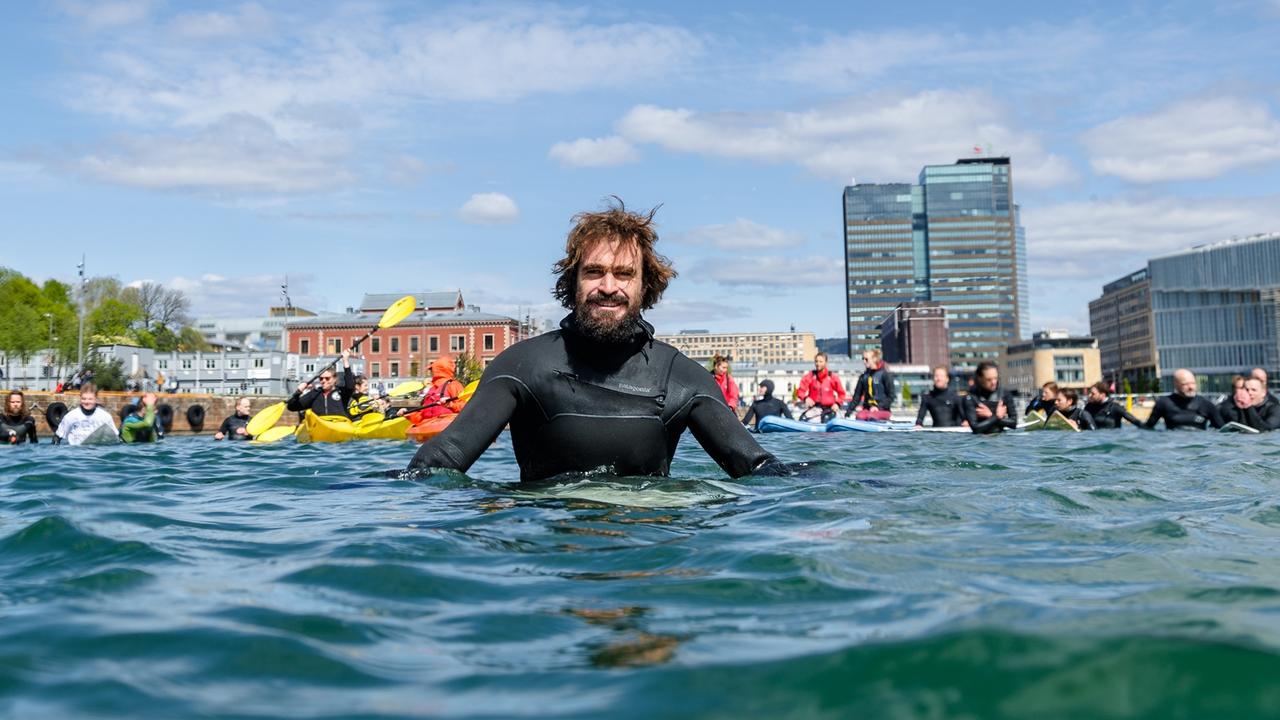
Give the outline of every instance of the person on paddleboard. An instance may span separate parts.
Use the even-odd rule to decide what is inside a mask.
[[[252,438],[247,431],[248,423],[251,417],[251,400],[247,397],[242,397],[237,400],[233,414],[225,418],[218,430],[214,435],[214,440],[251,440]]]
[[[796,398],[805,404],[806,411],[801,413],[801,420],[809,420],[809,409],[819,408],[821,422],[827,422],[835,417],[837,409],[847,401],[847,394],[839,377],[827,368],[828,358],[827,353],[819,351],[814,358],[814,370],[807,372],[802,378],[796,393]]]
[[[320,387],[314,388],[306,382],[300,385],[286,403],[286,408],[291,411],[300,412],[311,410],[318,416],[324,416],[350,418],[348,407],[351,400],[355,385],[350,363],[351,349],[343,349],[341,355],[341,363],[343,371],[343,379],[339,385],[335,368],[329,366],[319,376]]]
[[[115,427],[111,413],[97,404],[96,388],[93,383],[82,383],[80,388],[79,405],[64,416],[58,426],[54,435],[54,443],[65,442],[70,445],[79,445],[95,431],[104,426],[109,427],[114,431]]]
[[[1197,381],[1195,375],[1188,369],[1177,369],[1174,374],[1174,392],[1158,399],[1143,427],[1152,430],[1163,419],[1166,429],[1196,429],[1203,430],[1210,426],[1216,429],[1221,428],[1224,423],[1217,407],[1205,397],[1197,395]]]
[[[974,434],[993,434],[1017,427],[1016,408],[1011,394],[999,387],[999,370],[995,362],[983,361],[975,368],[974,383],[965,399],[964,408],[965,418]]]
[[[13,390],[8,393],[3,413],[0,417],[0,443],[17,445],[27,442],[34,444],[38,443],[35,421],[26,408],[24,395],[21,391]]]
[[[854,388],[852,400],[846,412],[846,417],[854,416],[859,420],[866,420],[886,422],[891,418],[891,409],[895,394],[895,384],[893,376],[884,362],[880,350],[872,348],[862,352],[862,358],[866,369],[861,375]]]
[[[772,380],[765,379],[760,382],[758,395],[742,420],[743,426],[750,426],[754,419],[757,429],[760,420],[768,416],[782,416],[789,420],[792,419],[792,415],[785,402],[772,396],[776,385]]]
[[[603,211],[578,214],[566,242],[566,256],[555,264],[555,296],[570,312],[558,330],[516,343],[488,365],[474,396],[449,427],[421,447],[410,464],[409,470],[440,468],[467,471],[509,423],[512,443],[523,481],[536,481],[567,473],[602,471],[621,476],[667,476],[680,438],[688,428],[710,456],[732,477],[788,470],[758,444],[725,403],[719,388],[707,370],[666,343],[655,340],[653,328],[640,314],[654,306],[676,273],[670,262],[654,250],[657,234],[652,215],[627,211],[620,201]]]

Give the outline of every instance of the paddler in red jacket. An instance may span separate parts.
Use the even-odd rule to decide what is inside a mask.
[[[736,382],[729,373],[729,364],[728,359],[720,355],[715,355],[713,359],[713,376],[727,405],[732,409],[736,411],[739,403],[740,395]]]
[[[814,359],[814,370],[806,373],[802,378],[796,393],[796,398],[805,403],[806,408],[821,407],[821,421],[826,422],[834,417],[838,408],[846,401],[847,395],[842,383],[836,374],[827,369],[827,353],[818,351]],[[802,413],[800,417],[805,418],[806,413]]]
[[[454,359],[450,356],[439,356],[429,366],[432,378],[423,398],[423,408],[411,414],[415,423],[423,419],[457,412],[461,410],[461,404],[458,400],[464,389],[462,385],[456,378],[456,367]]]

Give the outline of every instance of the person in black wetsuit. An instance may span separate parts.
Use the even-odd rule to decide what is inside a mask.
[[[579,214],[566,242],[566,257],[556,263],[555,297],[572,312],[561,321],[560,329],[514,344],[489,364],[472,399],[445,431],[423,444],[409,465],[410,470],[442,468],[466,471],[508,425],[522,481],[536,481],[562,474],[603,469],[617,475],[666,476],[683,431],[689,429],[708,454],[731,476],[787,472],[787,467],[761,448],[727,405],[714,379],[703,367],[653,336],[653,328],[639,314],[656,303],[676,271],[652,248],[657,237],[650,214],[629,213],[620,203],[601,212]]]
[[[1240,387],[1234,389],[1233,394],[1218,406],[1224,423],[1236,422],[1259,431],[1264,432],[1280,429],[1280,403],[1267,393],[1263,384],[1257,377],[1252,376],[1246,379],[1241,377]]]
[[[974,434],[993,434],[1017,427],[1016,408],[1011,394],[1000,389],[998,367],[990,361],[983,361],[976,367],[973,385],[964,402],[964,416]]]
[[[1205,429],[1210,425],[1215,428],[1220,428],[1223,424],[1217,406],[1202,396],[1197,395],[1197,382],[1193,373],[1185,369],[1180,369],[1174,372],[1174,392],[1158,399],[1149,417],[1142,427],[1152,430],[1162,418],[1167,429]]]
[[[1142,421],[1127,411],[1112,399],[1109,386],[1104,381],[1099,381],[1088,388],[1088,401],[1085,405],[1085,409],[1093,419],[1097,429],[1116,429],[1120,428],[1122,421],[1127,421],[1136,427],[1142,427]]]
[[[1076,390],[1069,388],[1059,390],[1055,400],[1055,411],[1067,419],[1076,430],[1098,430],[1094,418],[1079,403],[1079,396]]]
[[[0,414],[0,443],[9,444],[20,444],[26,442],[34,444],[38,443],[36,428],[36,423],[25,407],[25,395],[20,391],[14,390],[8,394],[3,414]]]
[[[214,436],[214,440],[221,440],[225,439],[235,441],[253,439],[247,432],[247,426],[251,416],[251,400],[247,397],[242,397],[237,400],[233,414],[225,419]]]
[[[766,379],[761,381],[759,386],[760,398],[754,401],[741,422],[746,426],[750,426],[754,419],[757,429],[760,420],[767,416],[781,416],[792,420],[792,415],[785,402],[773,397],[775,386],[772,380]]]
[[[947,367],[939,366],[933,369],[933,386],[922,398],[915,425],[922,428],[926,414],[932,417],[932,427],[952,427],[966,425],[967,422],[964,417],[962,400],[951,387],[951,378]]]
[[[1059,392],[1059,387],[1056,382],[1050,381],[1041,386],[1039,393],[1029,402],[1024,411],[1024,417],[1029,415],[1033,412],[1038,411],[1043,413],[1047,417],[1053,413],[1057,408],[1056,402]]]
[[[336,370],[332,367],[326,368],[320,375],[320,386],[314,389],[306,382],[298,388],[285,404],[289,411],[302,412],[309,409],[319,416],[335,416],[349,418],[348,408],[354,389],[354,378],[350,365],[350,350],[345,348],[342,352],[341,362],[343,373],[342,383],[338,384]]]

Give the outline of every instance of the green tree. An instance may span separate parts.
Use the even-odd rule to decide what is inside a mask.
[[[1130,380],[1127,377],[1122,380],[1122,384],[1123,394],[1128,395],[1134,394]]]
[[[213,349],[200,332],[193,327],[187,326],[182,328],[176,336],[174,349],[185,352],[208,352]],[[172,335],[172,331],[168,334]]]
[[[472,355],[464,352],[458,355],[455,364],[455,378],[465,386],[473,381],[480,379],[483,373],[483,367],[479,360]]]
[[[140,321],[140,313],[136,307],[116,299],[105,299],[88,315],[86,333],[97,343],[135,342],[136,338],[133,334],[134,324]]]
[[[909,385],[904,382],[902,392],[902,398],[904,406],[908,407],[912,404],[913,396]]]
[[[123,362],[118,358],[104,356],[97,353],[92,353],[86,358],[85,367],[93,372],[92,382],[96,385],[99,390],[125,390],[125,374],[123,368]]]

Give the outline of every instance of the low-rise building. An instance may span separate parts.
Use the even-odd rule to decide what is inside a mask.
[[[1102,379],[1098,341],[1092,337],[1074,337],[1062,330],[1047,330],[1034,333],[1031,340],[1013,344],[1008,347],[1002,374],[1002,386],[1020,396],[1028,397],[1046,382],[1055,382],[1061,387],[1082,390]]]
[[[211,344],[219,346],[240,347],[259,350],[283,350],[285,346],[284,334],[286,322],[294,318],[313,317],[317,314],[303,308],[279,306],[270,308],[266,317],[218,318],[203,318],[195,320],[193,327]]]
[[[817,351],[814,334],[810,332],[798,332],[793,329],[787,332],[747,332],[715,333],[704,330],[685,330],[675,334],[660,334],[655,336],[658,340],[671,344],[687,356],[701,363],[707,363],[716,355],[727,357],[734,363],[771,364],[793,362],[810,362]]]

